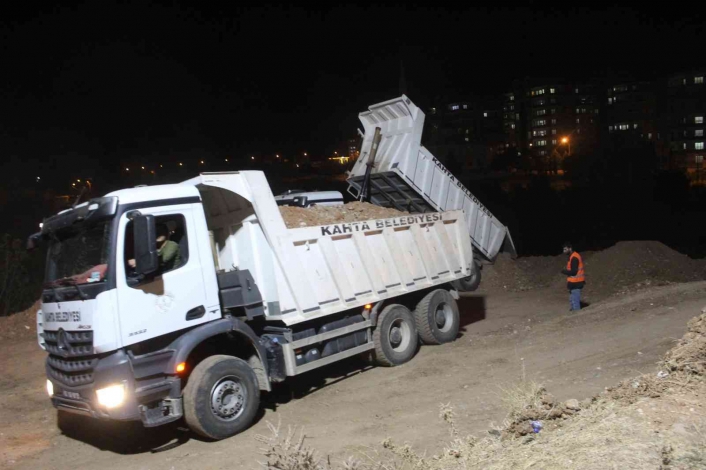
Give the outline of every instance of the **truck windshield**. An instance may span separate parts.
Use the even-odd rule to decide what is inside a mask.
[[[65,284],[77,285],[104,281],[107,270],[110,242],[110,221],[87,226],[83,224],[59,231],[51,235],[51,240],[48,251],[45,281],[45,286],[53,286]]]

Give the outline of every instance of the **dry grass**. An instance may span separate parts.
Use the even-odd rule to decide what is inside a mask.
[[[643,419],[619,413],[619,406],[612,402],[600,401],[581,414],[581,418],[568,420],[562,428],[552,432],[511,439],[488,437],[480,439],[472,436],[460,437],[452,430],[453,436],[438,455],[428,457],[415,452],[409,445],[399,445],[390,439],[383,441],[381,449],[364,453],[358,458],[336,463],[318,456],[316,452],[305,446],[303,432],[291,429],[283,436],[278,427],[270,425],[271,437],[261,439],[268,444],[263,454],[269,459],[262,465],[269,470],[455,470],[480,468],[502,470],[531,468],[536,469],[554,469],[659,468],[663,458],[662,451],[665,444],[644,424]],[[703,461],[698,447],[692,446],[679,457],[697,462]],[[442,405],[441,416],[454,431],[453,411],[448,405]]]
[[[512,422],[518,422],[527,419],[528,411],[543,408],[542,397],[545,393],[545,388],[539,384],[532,382],[526,382],[522,381],[517,385],[509,387],[501,387],[502,394],[502,401],[507,410],[507,421]]]
[[[689,331],[666,356],[662,366],[671,372],[667,377],[650,374],[625,381],[604,395],[582,403],[581,410],[577,411],[556,403],[541,385],[523,380],[518,386],[503,388],[503,402],[507,408],[507,417],[491,436],[480,438],[472,436],[461,437],[455,424],[455,414],[450,404],[440,404],[439,416],[449,427],[450,439],[436,455],[421,455],[408,445],[399,445],[388,437],[379,448],[360,453],[360,458],[351,458],[336,464],[320,456],[306,445],[303,430],[290,429],[283,436],[279,427],[270,425],[271,437],[258,437],[266,446],[262,453],[269,459],[261,465],[270,470],[464,470],[479,468],[495,470],[528,469],[639,469],[688,470],[706,468],[706,420],[698,421],[697,414],[688,415],[688,429],[678,434],[667,429],[660,432],[638,407],[643,406],[652,399],[680,391],[693,394],[698,404],[706,389],[703,374],[703,359],[706,355],[706,313],[689,322]],[[551,429],[547,426],[538,434],[526,429],[530,420],[553,420]],[[670,400],[650,403],[658,406]]]

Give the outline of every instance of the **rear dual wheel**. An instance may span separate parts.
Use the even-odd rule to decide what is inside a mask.
[[[376,327],[372,334],[375,347],[373,351],[373,358],[376,364],[388,367],[404,364],[413,358],[417,350],[418,342],[418,334],[416,324],[413,316],[409,309],[400,304],[392,304],[384,308],[378,318]]]
[[[441,289],[432,291],[428,294],[420,301],[415,310],[414,315],[419,335],[423,343],[436,345],[451,342],[457,338],[460,327],[460,318],[458,306],[455,300],[448,291]]]

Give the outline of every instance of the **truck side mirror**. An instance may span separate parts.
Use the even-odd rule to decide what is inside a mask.
[[[26,247],[27,251],[32,251],[36,249],[41,241],[41,239],[42,235],[41,232],[34,234],[29,237],[28,238]]]
[[[157,248],[156,247],[156,225],[154,215],[137,215],[133,220],[135,267],[136,274],[141,275],[147,275],[156,272],[159,265]]]

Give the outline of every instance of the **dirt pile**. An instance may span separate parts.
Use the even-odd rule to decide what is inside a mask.
[[[556,285],[562,278],[560,272],[566,262],[565,256],[549,257],[524,257],[513,260],[509,254],[501,253],[493,265],[487,265],[483,267],[482,276],[481,290],[486,292],[507,291],[525,291],[539,289]]]
[[[664,363],[666,367],[670,371],[684,372],[701,376],[706,376],[706,306],[701,315],[691,320],[688,324],[689,329],[675,347],[666,354]]]
[[[545,388],[532,382],[526,382],[521,385],[509,390],[504,390],[505,394],[503,400],[509,411],[505,422],[501,428],[495,433],[507,438],[519,437],[538,432],[542,429],[553,429],[557,427],[556,420],[565,419],[590,406],[590,400],[580,404],[575,398],[562,403],[558,402],[553,395],[547,392]]]
[[[659,365],[661,370],[655,374],[647,374],[627,380],[621,382],[618,386],[607,389],[607,394],[611,399],[629,403],[633,403],[643,397],[656,398],[676,388],[688,387],[706,381],[706,307],[703,313],[689,321],[688,330],[672,349],[667,352]]]
[[[36,337],[36,312],[40,307],[40,303],[38,300],[35,304],[26,310],[6,317],[0,317],[0,341],[11,341],[32,339]]]
[[[337,206],[316,206],[309,208],[305,208],[286,206],[280,206],[280,211],[288,228],[297,228],[348,222],[362,221],[376,219],[392,218],[406,214],[395,209],[379,207],[372,204],[356,201]]]
[[[706,260],[695,260],[674,250],[659,242],[650,241],[621,242],[601,252],[583,252],[587,283],[585,291],[593,300],[598,300],[614,294],[625,294],[648,287],[700,280],[706,277]],[[488,292],[497,291],[521,291],[553,287],[560,288],[565,284],[567,278],[560,273],[567,261],[565,254],[552,257],[526,257],[513,260],[507,254],[501,254],[494,265],[484,267],[481,288]]]

